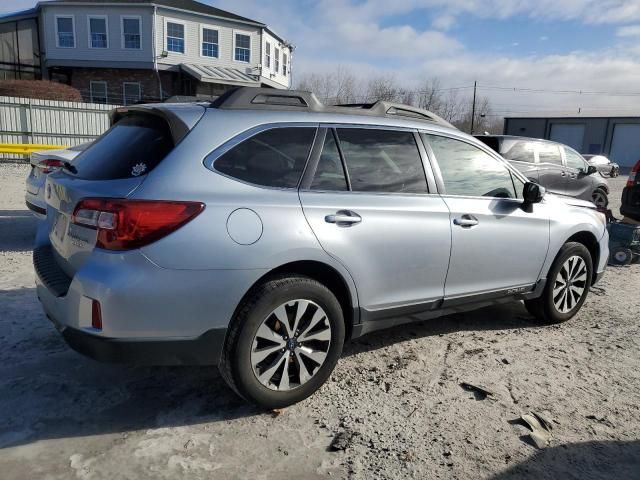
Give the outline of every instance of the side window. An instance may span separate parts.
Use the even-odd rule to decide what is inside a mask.
[[[533,142],[521,141],[516,141],[509,139],[505,139],[502,144],[500,152],[503,157],[508,160],[531,163],[535,163],[535,145]]]
[[[548,143],[538,142],[536,146],[538,150],[539,160],[540,163],[549,163],[558,165],[562,165],[562,160],[560,151],[558,146],[553,144]]]
[[[430,144],[440,169],[447,195],[482,196],[504,198],[517,198],[511,173],[503,163],[476,147],[460,140],[439,136],[423,134],[424,140]]]
[[[409,132],[374,129],[345,128],[338,130],[338,136],[351,183],[352,191],[369,192],[416,193],[428,193],[425,173],[413,133]]]
[[[217,171],[243,181],[263,186],[285,188],[293,188],[297,186],[305,165],[315,136],[316,128],[306,127],[290,127],[286,128],[275,128],[261,132],[237,145],[216,160],[214,166]]]
[[[312,183],[310,188],[313,190],[348,191],[348,187],[344,170],[333,132],[329,131],[326,136],[323,147]]]
[[[582,156],[573,150],[566,147],[564,147],[565,154],[566,158],[567,167],[572,168],[578,170],[586,170],[588,167],[586,163],[583,159]]]

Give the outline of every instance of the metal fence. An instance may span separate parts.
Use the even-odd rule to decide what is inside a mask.
[[[45,144],[65,146],[74,146],[94,139],[105,131],[109,125],[109,112],[117,105],[104,105],[75,102],[44,100],[0,96],[0,144],[14,143],[19,144]],[[15,154],[0,154],[0,159],[12,161],[21,160],[28,160],[28,156]]]

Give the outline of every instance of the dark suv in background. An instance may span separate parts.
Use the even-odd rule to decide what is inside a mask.
[[[577,152],[568,146],[551,141],[521,137],[501,135],[477,135],[478,139],[500,154],[532,181],[539,183],[551,192],[591,201],[599,207],[606,207],[608,203],[609,188],[606,179]]]

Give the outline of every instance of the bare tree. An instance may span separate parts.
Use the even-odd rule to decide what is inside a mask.
[[[309,73],[301,76],[296,88],[313,91],[323,103],[330,105],[343,103],[373,103],[379,100],[413,105],[433,112],[467,133],[471,128],[471,119],[473,108],[471,95],[461,95],[461,90],[443,88],[441,81],[437,78],[426,78],[414,89],[405,88],[392,74],[382,74],[371,77],[366,83],[359,81],[357,76],[344,66],[338,66],[335,70],[322,73]],[[490,100],[486,97],[476,97],[474,132],[482,132],[486,131],[499,133],[502,129],[502,119],[492,115]]]

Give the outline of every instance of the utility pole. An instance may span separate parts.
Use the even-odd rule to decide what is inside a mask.
[[[476,99],[477,81],[474,81],[473,101],[472,108],[472,113],[470,130],[470,134],[473,135],[474,131],[475,114],[476,106]]]

